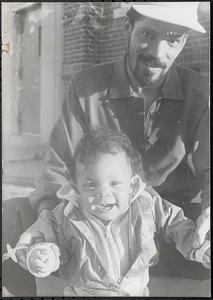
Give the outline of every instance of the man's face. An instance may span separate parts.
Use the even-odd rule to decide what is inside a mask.
[[[149,18],[141,17],[143,18],[137,20],[133,26],[129,23],[128,18],[126,25],[129,36],[128,43],[128,66],[133,76],[143,88],[145,86],[150,87],[155,86],[159,84],[183,48],[187,39],[187,34],[184,33],[184,28],[159,21]]]
[[[76,176],[78,191],[80,195],[80,205],[83,209],[99,218],[103,221],[109,221],[114,219],[128,208],[129,204],[130,188],[131,190],[132,171],[131,166],[124,152],[122,152],[115,154],[101,154],[96,161],[90,163],[84,164],[80,162],[77,162],[76,167]]]

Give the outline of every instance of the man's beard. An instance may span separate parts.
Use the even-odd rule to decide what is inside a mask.
[[[137,80],[141,87],[152,87],[153,84],[151,78],[151,74],[149,70],[147,69],[145,69],[141,71],[140,68],[140,64],[138,63],[138,59],[137,59],[135,68],[132,71],[135,78]]]
[[[130,50],[130,40],[128,44],[127,56],[128,66],[133,76],[138,83],[141,87],[153,87],[157,86],[161,83],[165,76],[166,71],[165,73],[164,71],[167,67],[166,64],[161,62],[157,59],[149,55],[145,55],[142,51],[136,53],[137,56],[136,59],[135,67],[132,67],[131,63]],[[160,68],[162,71],[155,79],[153,78],[154,74],[149,70],[148,65],[146,68],[146,63],[150,65],[150,68]],[[143,63],[145,68],[141,69],[140,70],[141,63]]]
[[[140,70],[139,69],[139,64],[136,62],[135,68],[132,67],[131,60],[129,53],[128,51],[127,54],[127,61],[128,67],[130,71],[132,76],[131,77],[133,76],[133,79],[136,80],[137,84],[139,84],[140,87],[149,87],[151,86],[150,77],[148,73],[146,74],[141,74]]]

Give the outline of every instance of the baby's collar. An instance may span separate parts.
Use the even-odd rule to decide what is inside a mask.
[[[137,184],[137,190],[136,192],[130,201],[131,204],[134,200],[136,200],[139,196],[143,196],[148,198],[152,198],[150,194],[145,190],[146,188],[146,183],[142,181],[141,177],[139,175],[135,175],[137,176],[137,181],[136,186]]]
[[[73,186],[69,183],[67,183],[61,187],[57,192],[57,197],[62,200],[67,200],[70,202],[65,206],[64,211],[64,215],[67,216],[70,214],[74,207],[74,206],[79,207],[80,196],[79,195],[73,188]],[[146,188],[146,184],[142,181],[140,177],[138,175],[138,187],[137,191],[130,201],[130,205],[134,201],[140,196],[144,196],[149,198],[152,196],[144,189]]]
[[[68,216],[74,207],[74,206],[79,207],[79,202],[80,198],[79,194],[77,194],[73,187],[70,183],[67,183],[61,187],[57,192],[56,194],[59,199],[63,200],[67,200],[70,202],[65,206],[64,211],[64,215],[67,216]]]

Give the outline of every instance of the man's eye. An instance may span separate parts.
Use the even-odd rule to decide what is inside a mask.
[[[178,44],[180,40],[177,38],[169,38],[168,37],[167,42],[172,45],[177,45]]]
[[[169,38],[171,39],[167,39],[168,42],[172,44],[174,44],[177,40],[173,38]]]
[[[141,31],[140,33],[139,31],[139,36],[142,38],[150,38],[152,35],[152,33],[148,31]]]

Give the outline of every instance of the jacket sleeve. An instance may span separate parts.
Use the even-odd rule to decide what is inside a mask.
[[[210,157],[209,159],[210,151],[210,146],[209,144],[210,140],[209,125],[210,127],[209,118],[209,110],[207,106],[200,120],[199,124],[197,128],[194,136],[192,156],[192,161],[191,159],[192,164],[191,167],[194,172],[198,178],[200,178],[202,184],[201,199],[201,205],[202,209],[204,209],[210,205],[210,184],[209,180],[210,174]]]
[[[51,212],[52,212],[51,216],[52,220],[52,224],[55,234],[60,253],[60,264],[62,265],[66,263],[70,258],[72,254],[73,253],[69,250],[72,249],[72,245],[70,244],[70,240],[66,238],[64,230],[64,226],[65,221],[64,210],[67,204],[66,201],[63,201],[57,205]]]
[[[191,253],[193,249],[192,244],[192,239],[195,228],[193,221],[185,217],[182,209],[165,200],[162,200],[159,195],[154,197],[155,201],[154,208],[154,215],[156,226],[157,233],[160,234],[167,243],[171,243],[174,242],[176,246],[177,250],[181,252],[185,258],[189,258]]]
[[[30,201],[31,205],[38,213],[44,208],[52,209],[57,203],[56,192],[62,185],[71,180],[72,176],[72,163],[73,150],[76,144],[79,140],[86,127],[85,113],[84,114],[78,98],[76,95],[75,89],[74,80],[71,80],[68,91],[63,103],[61,115],[54,127],[50,136],[49,143],[49,147],[40,176],[36,182],[36,191],[30,195]]]

